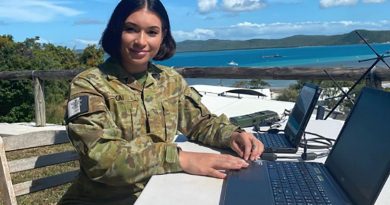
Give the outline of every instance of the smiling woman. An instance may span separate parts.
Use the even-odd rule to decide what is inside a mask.
[[[110,57],[98,67],[84,71],[74,78],[70,84],[70,92],[65,120],[69,137],[80,157],[80,173],[78,178],[64,195],[59,204],[133,204],[152,175],[184,171],[191,174],[222,178],[226,177],[224,170],[231,169],[240,169],[248,166],[247,160],[256,160],[263,151],[263,144],[251,134],[244,132],[230,122],[226,115],[217,116],[210,113],[202,103],[200,97],[174,69],[152,63],[151,60],[164,60],[172,57],[176,49],[176,44],[171,34],[169,19],[164,7],[159,0],[122,0],[115,9],[101,39],[102,47]],[[225,154],[210,154],[189,152],[180,149],[173,141],[178,131],[192,140],[208,145],[223,148],[229,148],[236,152],[241,158]]]
[[[151,12],[146,9],[142,9],[130,15],[125,21],[124,30],[122,34],[121,43],[121,58],[122,64],[129,73],[138,73],[143,72],[147,69],[147,65],[150,59],[156,56],[162,42],[163,36],[162,24],[160,18]]]

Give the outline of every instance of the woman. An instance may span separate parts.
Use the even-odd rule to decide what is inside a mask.
[[[244,132],[230,123],[225,115],[217,116],[211,114],[200,101],[200,96],[189,87],[180,75],[170,68],[153,64],[151,60],[162,60],[170,58],[174,54],[176,45],[171,33],[169,20],[165,9],[159,0],[122,0],[115,9],[101,39],[101,46],[111,56],[98,68],[92,68],[81,73],[71,82],[66,121],[69,136],[80,156],[80,175],[60,201],[60,204],[132,204],[136,199],[152,175],[183,171],[192,174],[223,178],[227,175],[221,170],[246,168],[249,164],[244,160],[255,160],[263,152],[263,145],[251,134]],[[179,149],[173,141],[178,130],[192,140],[211,146],[233,149],[241,158],[229,155],[187,152]]]

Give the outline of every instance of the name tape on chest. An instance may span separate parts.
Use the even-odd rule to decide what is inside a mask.
[[[88,112],[89,108],[89,97],[87,96],[81,96],[69,101],[68,104],[67,108],[68,114],[68,119],[70,119],[78,115]]]

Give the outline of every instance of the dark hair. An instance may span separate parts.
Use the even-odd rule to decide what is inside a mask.
[[[152,12],[159,16],[162,22],[162,26],[163,38],[159,51],[153,59],[156,60],[164,60],[169,58],[173,56],[176,49],[176,45],[175,41],[172,36],[171,31],[169,19],[168,15],[162,3],[158,0],[121,0],[113,12],[105,30],[104,31],[100,42],[105,52],[109,54],[112,57],[117,60],[121,60],[120,48],[121,44],[121,37],[125,21],[131,14],[147,6],[147,9]]]

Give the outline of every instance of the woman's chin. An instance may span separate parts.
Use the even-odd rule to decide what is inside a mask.
[[[150,60],[148,56],[142,55],[143,56],[139,55],[131,55],[127,57],[126,61],[131,64],[136,64],[141,65],[146,63]]]

